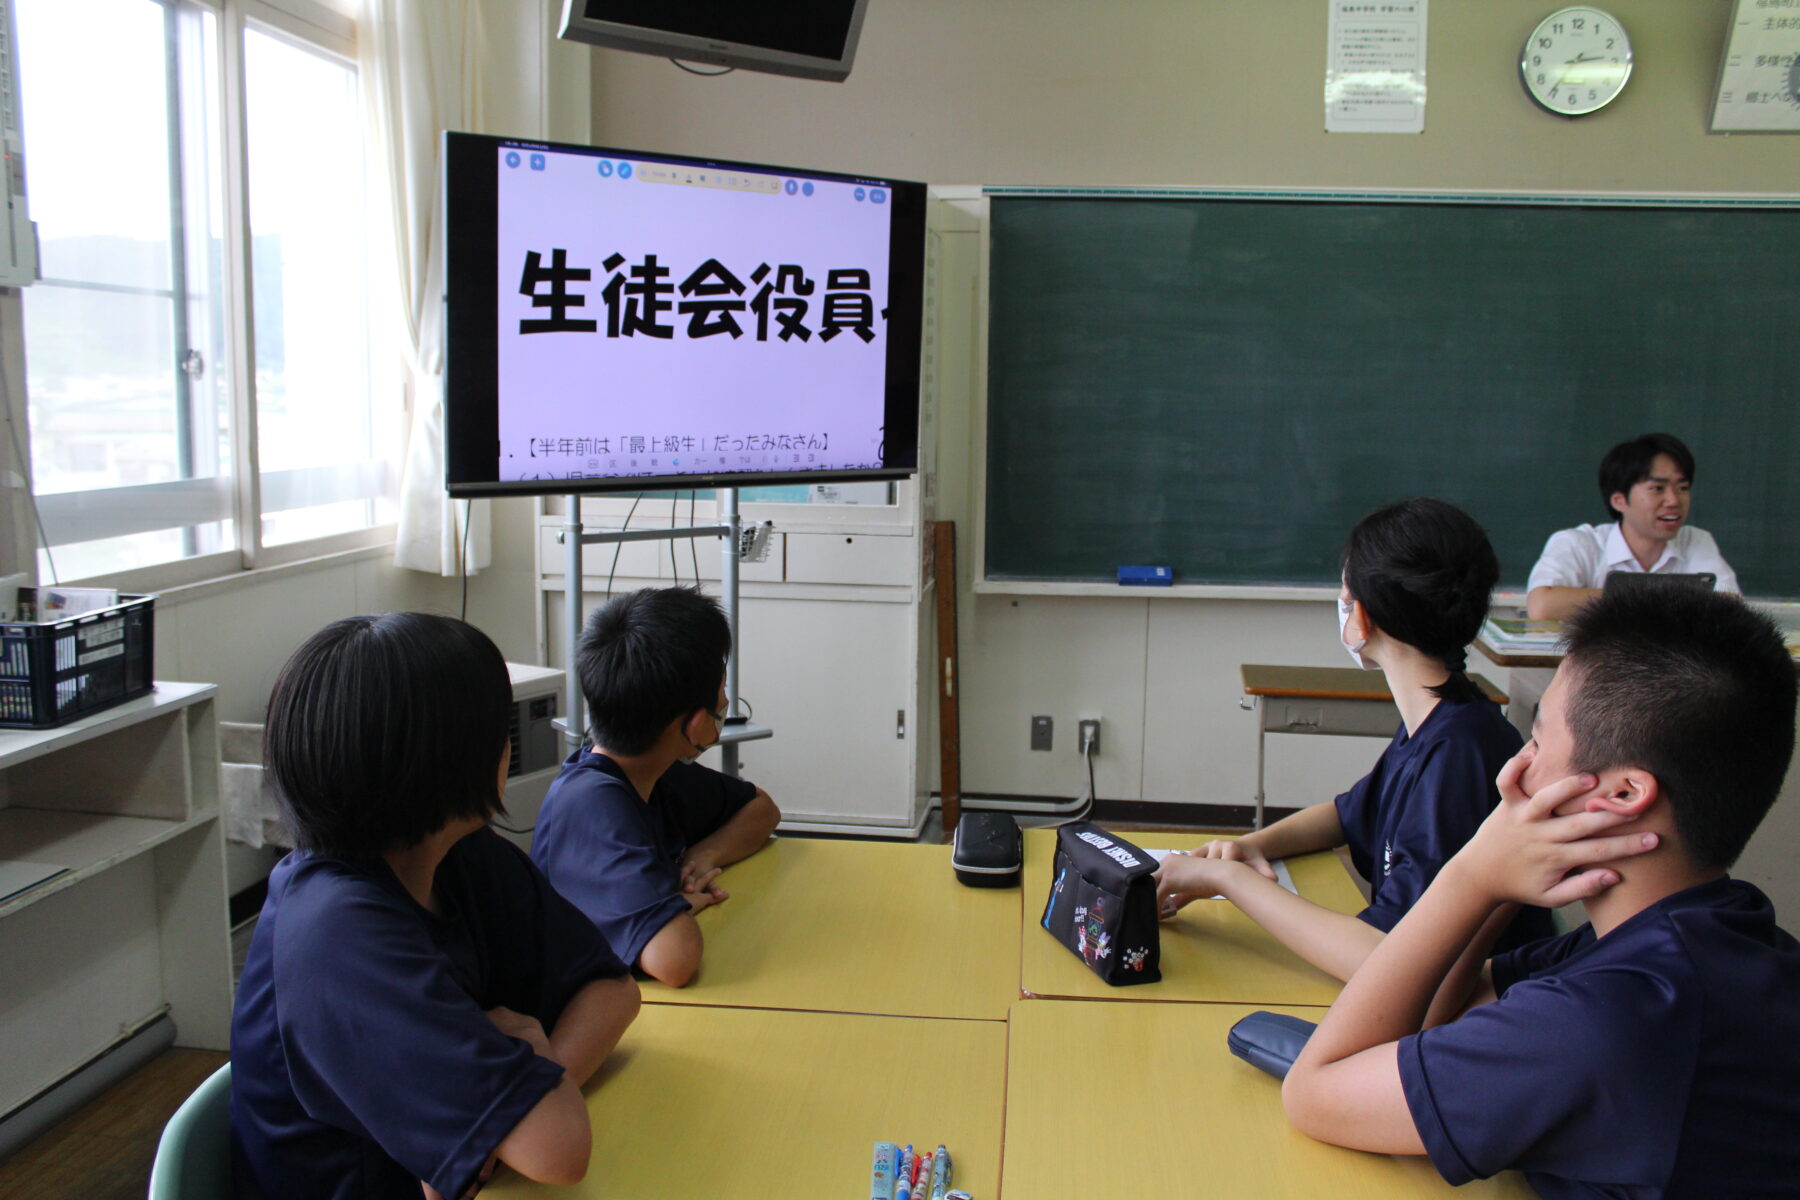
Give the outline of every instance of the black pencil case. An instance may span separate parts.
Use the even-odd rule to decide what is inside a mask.
[[[1019,886],[1022,874],[1022,836],[1016,820],[1009,814],[998,812],[973,812],[962,816],[955,830],[952,863],[957,880],[967,886],[998,888]]]
[[[1284,1078],[1316,1028],[1315,1024],[1290,1015],[1258,1011],[1240,1020],[1228,1032],[1228,1047],[1234,1055],[1278,1079]]]
[[[1051,889],[1040,924],[1108,984],[1118,986],[1160,981],[1160,932],[1154,875],[1157,863],[1145,851],[1085,820],[1060,826]]]

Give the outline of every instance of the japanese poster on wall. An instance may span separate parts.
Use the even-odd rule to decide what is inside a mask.
[[[1800,132],[1800,0],[1737,0],[1731,17],[1711,121],[1713,132]]]
[[[1331,0],[1325,96],[1325,125],[1327,132],[1423,133],[1426,92],[1427,0]]]

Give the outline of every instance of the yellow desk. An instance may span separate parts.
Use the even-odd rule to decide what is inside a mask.
[[[1515,1172],[1453,1190],[1426,1160],[1376,1155],[1320,1144],[1293,1130],[1283,1114],[1277,1081],[1229,1055],[1225,1032],[1252,1008],[1216,1006],[1020,1002],[1010,1014],[1003,1196],[1023,1200],[1094,1200],[1183,1196],[1387,1200],[1454,1196],[1484,1200],[1530,1200],[1535,1194]],[[1313,1020],[1316,1010],[1295,1010]]]
[[[506,1171],[481,1193],[484,1199],[706,1197],[822,1197],[867,1195],[872,1145],[881,1140],[945,1143],[954,1157],[955,1182],[985,1200],[996,1196],[1005,1087],[1006,1025],[996,1022],[890,1018],[854,1015],[647,1005],[586,1094],[595,1137],[592,1163],[585,1183],[568,1189],[536,1185]]]
[[[1108,986],[1042,928],[1040,922],[1055,853],[1055,830],[1026,831],[1021,989],[1027,996],[1066,999],[1329,1005],[1340,990],[1339,982],[1300,959],[1225,900],[1197,900],[1161,926],[1161,982],[1123,987]],[[1352,914],[1365,905],[1347,871],[1333,854],[1322,853],[1291,860],[1288,865],[1300,895],[1324,906]],[[1126,835],[1144,849],[1189,849],[1210,840],[1210,835],[1145,832]]]
[[[1020,889],[975,889],[955,881],[948,846],[782,837],[752,857],[727,869],[719,879],[731,899],[698,915],[706,945],[699,975],[685,990],[647,981],[643,998],[651,1004],[711,1005],[1004,1021],[1009,1004],[1019,996]]]

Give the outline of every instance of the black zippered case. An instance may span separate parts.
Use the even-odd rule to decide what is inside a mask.
[[[962,816],[955,831],[952,864],[957,880],[967,886],[995,888],[1019,886],[1022,876],[1022,836],[1016,820],[1009,814],[998,812],[972,812]]]

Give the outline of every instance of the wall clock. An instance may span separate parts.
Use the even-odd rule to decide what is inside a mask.
[[[1570,117],[1590,114],[1609,104],[1622,90],[1632,71],[1632,47],[1626,31],[1612,15],[1592,6],[1576,5],[1553,12],[1538,23],[1526,40],[1520,55],[1521,78],[1528,94],[1545,109]]]

